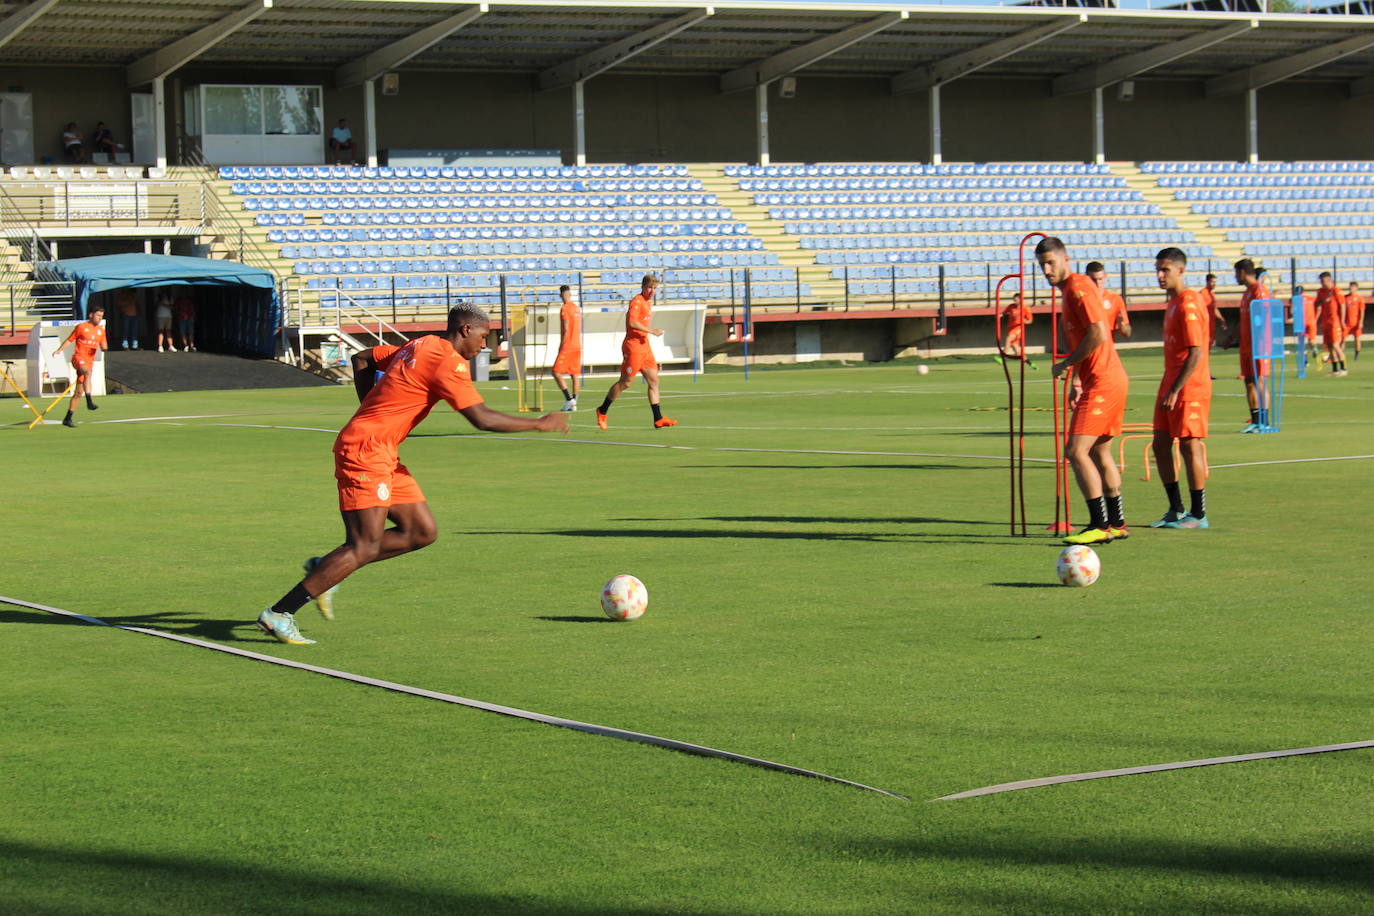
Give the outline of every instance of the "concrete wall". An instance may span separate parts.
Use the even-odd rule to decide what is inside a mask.
[[[34,117],[34,154],[37,162],[48,156],[56,164],[64,162],[60,139],[67,123],[75,121],[80,132],[88,138],[99,121],[104,121],[111,129],[117,142],[131,148],[130,90],[123,87],[123,71],[119,68],[5,68],[2,86],[8,91],[25,92],[32,94]]]

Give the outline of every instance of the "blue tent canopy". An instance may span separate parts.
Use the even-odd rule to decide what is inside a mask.
[[[74,286],[73,308],[78,318],[86,316],[91,295],[126,288],[147,288],[169,286],[212,287],[227,293],[237,292],[241,295],[219,296],[223,303],[216,311],[217,323],[223,331],[224,343],[234,349],[253,355],[270,356],[275,353],[275,335],[281,321],[275,276],[269,271],[237,262],[194,257],[146,254],[117,254],[43,262],[38,271],[48,279],[70,281]]]

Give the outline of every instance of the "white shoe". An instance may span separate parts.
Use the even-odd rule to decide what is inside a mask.
[[[169,352],[175,353],[179,351],[177,349],[174,345],[169,347]]]
[[[577,402],[576,398],[565,400],[565,403],[561,409],[562,412],[575,412],[577,409]]]
[[[165,352],[165,348],[161,346],[159,346],[158,351],[160,353]]]

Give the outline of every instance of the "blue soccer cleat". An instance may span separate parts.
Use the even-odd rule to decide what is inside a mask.
[[[270,608],[264,610],[259,616],[256,622],[258,627],[281,642],[292,645],[314,645],[315,641],[305,637],[300,633],[293,615],[274,612]]]
[[[327,620],[334,620],[333,599],[338,586],[334,586],[319,595],[313,598],[322,617]],[[312,574],[323,559],[319,557],[311,557],[304,564],[304,569],[307,575]]]
[[[1186,515],[1186,513],[1178,513],[1171,509],[1167,511],[1163,517],[1157,521],[1149,523],[1149,527],[1154,528],[1168,528],[1175,527],[1180,519]]]
[[[1190,514],[1186,514],[1173,524],[1166,527],[1171,527],[1181,529],[1205,529],[1209,528],[1209,522],[1207,517],[1197,518]]]

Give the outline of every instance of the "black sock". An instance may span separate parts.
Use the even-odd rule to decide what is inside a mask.
[[[1206,508],[1205,489],[1190,489],[1190,494],[1191,508],[1189,514],[1198,519],[1206,517]]]
[[[602,414],[607,414],[613,403],[611,398],[608,395],[596,411]]]
[[[572,399],[572,395],[569,393],[568,389],[561,384],[557,384],[559,389],[566,401]]]
[[[1171,483],[1164,483],[1163,486],[1169,501],[1169,511],[1179,514],[1184,513],[1184,505],[1182,501],[1179,482],[1175,481]]]
[[[1103,529],[1107,528],[1106,511],[1106,501],[1105,497],[1099,497],[1095,498],[1087,498],[1086,501],[1089,511],[1090,518],[1089,523],[1089,527]]]
[[[1250,408],[1250,422],[1253,424],[1259,424],[1259,408]]]
[[[291,614],[303,607],[312,597],[305,589],[302,582],[297,585],[272,606],[271,611],[278,613]]]
[[[97,409],[97,405],[95,404],[91,395],[88,394],[85,396],[88,409],[93,410]]]
[[[70,420],[73,418],[74,412],[73,410],[69,409],[66,414],[65,419]]]
[[[654,420],[657,421],[662,419],[662,415],[659,403],[651,403],[651,407],[653,414]]]
[[[1125,527],[1123,497],[1120,493],[1114,496],[1110,495],[1105,495],[1108,522],[1111,527],[1118,528]]]

